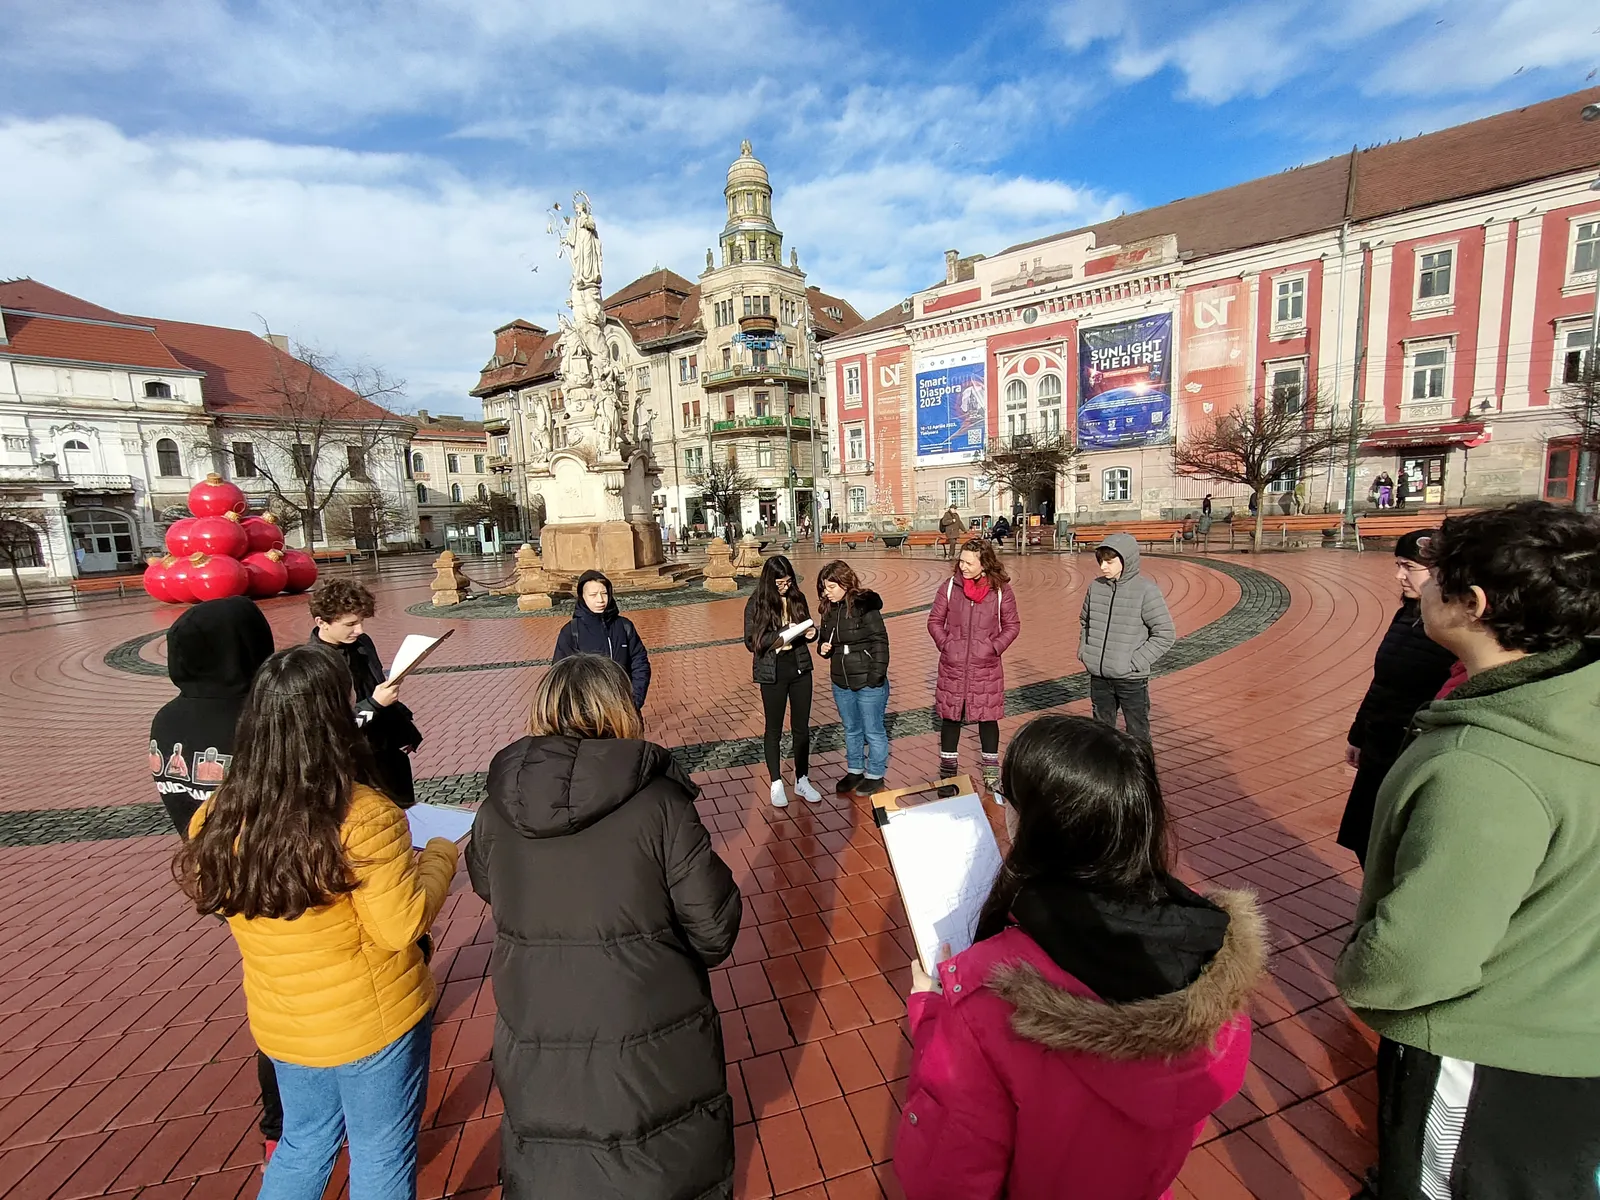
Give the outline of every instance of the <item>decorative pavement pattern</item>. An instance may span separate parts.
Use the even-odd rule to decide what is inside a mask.
[[[224,926],[192,913],[170,881],[175,836],[164,832],[143,765],[148,716],[173,693],[159,672],[172,609],[132,600],[102,602],[72,612],[0,618],[0,718],[8,732],[0,804],[0,1197],[250,1198],[260,1183],[255,1077],[235,950]],[[1207,1123],[1178,1183],[1177,1197],[1345,1198],[1372,1159],[1374,1038],[1347,1014],[1328,979],[1360,885],[1354,858],[1331,842],[1350,777],[1342,762],[1345,732],[1395,601],[1386,555],[1315,552],[1246,558],[1150,557],[1146,570],[1166,591],[1182,640],[1152,688],[1154,740],[1187,882],[1255,889],[1273,924],[1271,979],[1255,1002],[1256,1038],[1245,1090]],[[760,716],[741,639],[743,597],[630,611],[656,657],[647,717],[652,735],[692,764],[703,792],[698,806],[745,893],[745,923],[731,962],[714,973],[737,1115],[738,1197],[898,1197],[888,1161],[909,1054],[903,1022],[911,945],[881,842],[863,802],[769,808],[759,750]],[[500,1104],[488,1062],[495,1007],[487,975],[493,924],[461,872],[436,928],[435,972],[442,986],[421,1152],[421,1197],[494,1198]],[[475,800],[492,752],[516,737],[560,623],[460,619],[457,633],[405,692],[427,737],[414,765],[430,799]],[[1074,622],[1093,562],[1071,556],[1010,557],[1024,630],[1007,657],[1007,737],[1039,710],[1086,711]],[[848,555],[890,611],[894,784],[933,776],[938,754],[928,710],[936,659],[922,616],[948,565],[879,552]],[[429,572],[405,560],[364,577],[379,595],[380,615],[368,625],[383,650],[416,625],[405,609],[426,601]],[[844,770],[829,689],[818,686],[813,776],[827,784]],[[281,646],[308,634],[303,598],[264,603]],[[975,733],[967,731],[964,767],[976,768]],[[800,571],[812,576],[822,559],[796,555]],[[327,1195],[345,1195],[342,1167]]]

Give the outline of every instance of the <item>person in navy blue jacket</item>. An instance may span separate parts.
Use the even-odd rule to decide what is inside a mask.
[[[651,678],[651,668],[647,651],[633,623],[620,614],[610,580],[602,572],[591,570],[583,573],[578,580],[574,616],[558,636],[552,662],[581,653],[608,657],[620,665],[631,679],[634,704],[642,711]]]

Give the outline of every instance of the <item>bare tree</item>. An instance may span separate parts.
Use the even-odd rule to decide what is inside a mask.
[[[36,556],[42,556],[47,530],[47,516],[43,509],[35,505],[0,496],[0,557],[10,570],[15,588],[23,606],[27,607],[29,601],[18,569],[23,565],[32,565]]]
[[[1083,452],[1072,438],[1058,434],[1046,435],[1022,435],[1005,439],[991,439],[978,466],[979,473],[993,481],[993,486],[1008,490],[1015,504],[1042,489],[1049,490],[1053,497],[1056,478],[1069,470],[1082,458]]]
[[[706,502],[717,512],[721,524],[725,527],[730,523],[737,524],[743,496],[756,487],[755,481],[743,472],[736,459],[730,458],[721,462],[713,460],[707,468],[689,476],[691,482],[700,489]]]
[[[1567,367],[1559,405],[1564,422],[1576,436],[1576,451],[1578,455],[1577,489],[1574,495],[1575,506],[1581,511],[1589,510],[1600,451],[1600,347],[1592,347],[1589,352]]]
[[[1315,404],[1309,396],[1304,404],[1287,404],[1280,398],[1261,398],[1253,404],[1221,415],[1192,431],[1175,449],[1174,460],[1178,471],[1248,488],[1255,501],[1253,549],[1260,549],[1264,520],[1264,498],[1269,486],[1281,480],[1301,481],[1319,457],[1327,455],[1334,447],[1346,445],[1353,435],[1348,426],[1335,423],[1319,428],[1314,418]]]
[[[324,529],[333,536],[353,541],[374,540],[374,554],[381,554],[385,544],[392,535],[409,535],[413,528],[410,512],[393,496],[372,484],[368,483],[342,491],[328,505],[324,520]]]
[[[332,357],[296,344],[292,354],[279,351],[272,355],[274,367],[263,397],[268,413],[229,416],[229,432],[248,432],[252,449],[247,462],[229,448],[236,478],[259,478],[266,483],[268,507],[278,514],[284,530],[299,528],[308,550],[322,518],[348,482],[362,496],[374,487],[368,472],[379,448],[404,432],[405,421],[385,407],[402,397],[403,382],[389,379],[380,368],[368,366],[345,367]],[[295,510],[297,520],[285,520],[287,508]]]
[[[490,491],[486,499],[473,498],[453,509],[452,521],[458,528],[486,524],[494,525],[502,533],[520,529],[520,511],[511,496]]]

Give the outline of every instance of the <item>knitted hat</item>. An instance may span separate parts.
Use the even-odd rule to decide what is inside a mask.
[[[1438,529],[1421,529],[1406,533],[1396,541],[1395,556],[1419,563],[1424,561],[1421,542],[1438,536]]]

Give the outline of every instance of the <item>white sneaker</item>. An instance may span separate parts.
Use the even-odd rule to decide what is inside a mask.
[[[808,776],[799,776],[796,782],[796,793],[809,804],[819,804],[823,798],[821,794],[811,783]]]
[[[776,808],[783,808],[788,806],[788,799],[782,779],[771,782],[770,797],[772,806]]]

